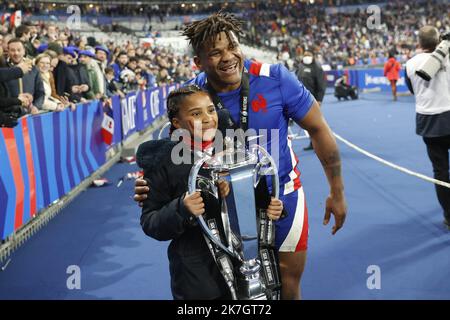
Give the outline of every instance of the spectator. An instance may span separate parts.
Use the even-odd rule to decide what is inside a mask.
[[[43,83],[36,66],[31,71],[23,76],[23,78],[11,80],[6,83],[12,96],[18,96],[22,93],[30,93],[33,97],[33,105],[30,111],[33,114],[38,113],[44,103],[45,93]],[[27,62],[24,58],[25,54],[25,47],[20,39],[15,38],[8,41],[8,67],[16,66],[23,62]]]
[[[57,66],[59,62],[57,54],[53,51],[49,50],[47,50],[43,52],[43,53],[49,56],[51,60],[50,65],[50,70],[53,74],[53,72]]]
[[[108,66],[108,60],[110,53],[108,49],[103,46],[97,46],[95,47],[95,51],[96,59],[98,60],[101,67],[102,72],[104,72],[106,67]]]
[[[88,69],[93,70],[92,75],[94,78],[94,82],[98,82],[98,93],[96,94],[96,98],[99,99],[105,95],[106,86],[105,81],[105,77],[101,62],[96,59],[97,55],[91,53],[93,52],[89,51],[90,55],[90,60],[88,65]],[[102,52],[101,50],[97,50],[97,52]]]
[[[42,106],[43,110],[56,111],[62,111],[69,104],[67,98],[63,98],[59,97],[56,93],[55,83],[53,75],[50,70],[51,66],[51,57],[46,54],[41,54],[37,56],[35,63],[38,69],[44,85],[45,97],[44,102]],[[64,105],[63,100],[65,103]]]
[[[112,66],[114,70],[115,74],[115,80],[116,82],[120,82],[120,76],[122,71],[127,68],[128,61],[128,57],[126,52],[122,51],[119,53],[118,54],[117,59],[115,63]]]
[[[59,39],[57,27],[53,24],[49,24],[45,30],[44,32],[43,41],[48,43],[56,41]]]
[[[33,98],[30,94],[23,93],[15,97],[11,95],[6,82],[21,78],[25,74],[32,70],[32,65],[30,61],[21,63],[17,67],[5,68],[0,68],[0,127],[14,127],[17,123],[17,119],[21,116],[29,112],[29,108],[31,107]]]
[[[31,33],[30,29],[26,26],[22,25],[18,27],[17,28],[15,32],[17,38],[21,40],[24,45],[26,54],[24,54],[28,57],[35,57],[37,52],[36,48],[34,46],[30,41],[31,37]]]
[[[128,93],[128,92],[137,90],[138,86],[137,82],[136,75],[132,70],[128,69],[124,69],[120,74],[121,84],[122,85],[121,89],[124,93]]]
[[[131,57],[130,56],[129,61],[127,65],[127,68],[134,72],[135,72],[136,69],[138,65],[138,59],[135,57]]]
[[[70,66],[72,62],[73,57],[75,57],[75,53],[70,51],[64,51],[60,45],[56,43],[50,43],[49,46],[49,51],[51,56],[57,56],[57,63],[53,71],[54,78],[56,91],[56,95],[62,97],[66,97],[71,101],[76,102],[80,101],[81,96],[77,85],[77,79],[74,70]],[[53,64],[56,62],[52,59]]]
[[[89,86],[89,90],[85,94],[85,99],[98,99],[102,96],[99,85],[99,81],[95,67],[96,63],[91,59],[95,57],[93,53],[87,50],[83,50],[79,52],[80,69],[85,69],[88,77],[87,84]]]
[[[172,83],[172,79],[169,74],[167,69],[163,68],[161,68],[158,73],[156,79],[158,86],[159,86]]]
[[[68,67],[73,71],[74,77],[74,86],[72,86],[73,100],[70,101],[77,102],[84,102],[95,97],[92,93],[92,84],[86,67],[83,63],[78,63],[76,59],[72,59],[72,63]]]
[[[112,67],[108,67],[105,69],[106,95],[107,97],[111,97],[118,94],[122,97],[124,97],[123,91],[119,90],[119,86],[117,84],[114,79],[114,70]]]
[[[6,60],[8,53],[8,42],[14,37],[10,34],[7,34],[3,36],[3,58]]]

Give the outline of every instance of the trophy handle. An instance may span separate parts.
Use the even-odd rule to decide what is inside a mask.
[[[161,128],[158,135],[158,140],[162,139],[163,137],[163,135],[165,131],[165,129],[171,125],[171,122],[168,122],[164,124]]]
[[[202,215],[197,217],[197,218],[203,231],[212,242],[225,252],[231,256],[237,258],[238,260],[242,260],[240,256],[233,251],[226,247],[211,231],[207,225]],[[189,194],[196,192],[196,184],[199,171],[205,162],[211,159],[212,157],[206,154],[203,157],[196,161],[191,169],[188,182],[188,190]]]
[[[261,169],[262,165],[264,165],[264,160],[269,161],[270,165],[270,170],[272,170],[272,172],[267,173],[270,174],[272,178],[271,177],[272,185],[272,196],[278,199],[279,199],[279,182],[277,166],[276,166],[275,162],[271,156],[267,151],[266,149],[259,145],[254,144],[250,147],[254,149],[256,149],[255,148],[262,153],[264,159],[260,159],[255,169],[254,174],[254,182],[255,188],[258,182],[257,178],[257,174]]]

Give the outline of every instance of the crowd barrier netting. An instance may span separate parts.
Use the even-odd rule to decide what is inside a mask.
[[[106,163],[106,152],[108,148],[122,142],[134,133],[146,129],[159,117],[165,114],[165,101],[168,93],[178,85],[172,85],[148,90],[129,93],[125,98],[113,97],[110,113],[114,121],[114,132],[111,146],[104,144],[101,132],[104,113],[104,104],[100,101],[93,101],[78,105],[75,111],[54,112],[22,117],[15,128],[0,128],[0,236],[3,241],[28,222],[43,209],[70,192],[72,189]]]

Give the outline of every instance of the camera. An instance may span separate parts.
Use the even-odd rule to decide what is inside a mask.
[[[443,67],[445,58],[450,55],[450,32],[448,32],[442,36],[442,40],[433,52],[421,65],[416,72],[416,74],[426,81],[430,81],[441,68]]]

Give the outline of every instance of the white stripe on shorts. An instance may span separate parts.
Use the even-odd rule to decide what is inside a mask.
[[[280,247],[279,252],[295,252],[297,246],[299,242],[302,233],[305,213],[304,211],[305,207],[305,201],[304,196],[303,187],[300,187],[296,192],[298,193],[298,197],[297,204],[293,221],[291,228],[288,233],[287,236]]]

